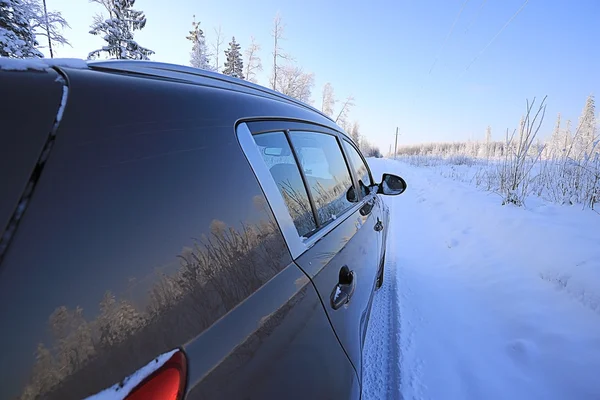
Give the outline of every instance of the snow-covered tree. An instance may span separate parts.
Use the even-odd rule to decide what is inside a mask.
[[[246,63],[245,76],[248,81],[255,83],[257,83],[256,75],[256,71],[262,71],[262,66],[261,59],[258,54],[261,48],[259,44],[255,42],[254,36],[251,36],[250,40],[250,44],[247,48],[245,52],[246,58],[247,58]]]
[[[43,57],[42,53],[35,48],[38,46],[34,31],[30,24],[31,16],[31,10],[28,3],[23,0],[0,0],[0,57],[22,58],[31,57]]]
[[[33,31],[36,37],[40,36],[44,38],[43,42],[48,44],[47,45],[51,59],[54,56],[53,51],[53,45],[70,45],[69,41],[63,36],[62,31],[66,28],[71,28],[60,11],[47,11],[45,0],[24,0],[25,4],[28,9],[29,15],[29,21],[30,27]],[[39,49],[46,46],[40,43]]]
[[[279,71],[277,75],[277,81],[276,86],[278,91],[284,94],[297,99],[306,103],[310,103],[312,87],[314,86],[314,73],[307,73],[303,72],[302,68],[295,66],[287,65],[282,67],[278,67]]]
[[[557,116],[557,121],[554,129],[549,141],[547,145],[547,157],[551,159],[555,159],[561,157],[563,153],[563,140],[560,127],[561,123],[561,115],[559,112]]]
[[[335,122],[339,125],[343,127],[347,123],[347,119],[350,109],[355,105],[354,102],[354,97],[350,95],[346,99],[342,105],[342,106],[335,120]]]
[[[97,14],[92,22],[90,34],[103,37],[107,44],[101,48],[93,51],[89,53],[88,59],[95,59],[99,57],[101,53],[106,52],[111,58],[122,59],[148,60],[150,55],[154,54],[154,51],[141,46],[133,39],[133,31],[144,29],[146,22],[146,18],[143,12],[132,9],[136,0],[89,0],[105,7],[109,17],[105,20],[103,15]]]
[[[349,133],[353,140],[357,146],[360,146],[361,142],[360,126],[358,121],[354,121],[352,125],[352,127]]]
[[[323,89],[322,98],[322,112],[331,118],[333,116],[334,108],[336,101],[334,94],[334,91],[332,86],[329,82],[324,85]]]
[[[489,159],[492,153],[491,145],[492,139],[492,133],[491,128],[489,125],[486,130],[485,145],[485,156],[488,160]]]
[[[243,68],[243,61],[242,56],[240,50],[240,45],[236,42],[235,37],[232,37],[232,40],[229,44],[229,48],[225,50],[226,60],[224,65],[223,74],[227,75],[241,79],[244,79]]]
[[[209,61],[210,54],[209,54],[203,30],[200,27],[200,22],[195,22],[195,15],[192,24],[193,29],[189,32],[190,34],[185,38],[192,42],[192,50],[190,54],[190,65],[193,67],[211,71],[214,70]]]
[[[580,117],[576,135],[574,138],[574,156],[576,160],[581,160],[586,157],[590,156],[594,147],[594,143],[596,139],[596,127],[595,104],[594,96],[590,95],[587,99],[584,108]]]
[[[271,87],[274,91],[279,89],[277,87],[280,81],[279,75],[282,68],[283,68],[289,71],[289,67],[281,67],[279,63],[280,60],[286,60],[291,61],[291,57],[285,53],[284,53],[280,43],[284,38],[283,36],[284,32],[284,26],[281,15],[278,12],[274,19],[273,25],[273,29],[270,35],[273,37],[274,41],[272,56],[273,56],[273,65],[272,74],[270,80]]]

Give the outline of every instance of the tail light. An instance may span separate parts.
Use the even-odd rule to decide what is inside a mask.
[[[181,400],[184,394],[187,371],[185,354],[181,351],[177,351],[159,368],[137,385],[129,394],[125,400]]]

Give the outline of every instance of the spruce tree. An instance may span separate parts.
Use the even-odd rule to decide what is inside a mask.
[[[30,10],[26,3],[22,0],[0,0],[0,57],[22,58],[31,57],[43,57],[42,53],[36,49],[37,43],[34,32],[30,24]]]
[[[101,15],[96,16],[89,32],[94,35],[100,35],[108,43],[100,49],[90,52],[87,59],[97,59],[103,51],[113,58],[121,59],[148,60],[150,55],[154,54],[154,51],[140,46],[133,38],[133,31],[144,29],[146,22],[146,18],[143,12],[132,9],[136,0],[92,0],[103,5],[109,14],[109,18],[104,21]]]
[[[213,70],[209,59],[209,55],[203,30],[200,27],[200,22],[195,22],[195,15],[192,24],[193,29],[189,32],[190,34],[185,38],[192,42],[192,50],[190,54],[190,65],[193,67],[211,71]]]
[[[235,37],[234,36],[229,44],[229,48],[225,50],[226,60],[224,65],[223,74],[242,79],[244,79],[243,70],[243,61],[240,49],[240,45],[235,41]]]

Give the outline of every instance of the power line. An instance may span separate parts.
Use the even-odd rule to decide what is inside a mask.
[[[467,66],[463,74],[469,69],[472,65],[485,51],[498,37],[510,24],[518,15],[522,11],[529,1],[530,0],[526,0],[517,11],[504,25],[496,34],[483,48],[473,59]]]
[[[475,15],[471,21],[469,23],[466,29],[465,30],[465,35],[477,19],[479,16],[482,9],[487,2],[489,0],[483,0]]]
[[[438,60],[441,53],[445,47],[449,39],[452,34],[456,24],[458,21],[465,7],[469,1],[470,0],[465,0],[463,3],[459,12],[455,18],[453,23],[440,48],[437,53],[434,61],[430,69],[428,74],[431,74]]]

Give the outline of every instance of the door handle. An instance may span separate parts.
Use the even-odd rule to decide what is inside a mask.
[[[377,221],[374,227],[374,230],[378,232],[382,231],[384,227],[382,221],[378,218],[377,217]]]
[[[355,290],[356,286],[356,276],[353,270],[351,272],[347,266],[343,266],[340,270],[338,283],[337,283],[332,292],[330,297],[331,305],[334,310],[338,309],[349,302]]]

